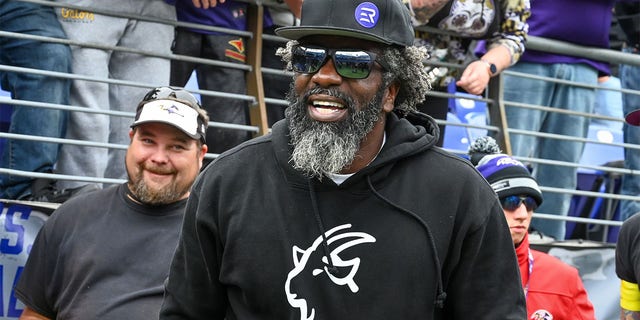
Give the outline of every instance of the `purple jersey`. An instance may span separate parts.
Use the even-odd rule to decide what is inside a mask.
[[[207,9],[198,8],[194,6],[191,0],[175,0],[177,20],[181,22],[197,23],[206,25],[237,30],[246,30],[246,22],[247,4],[242,2],[232,0],[228,0],[223,3],[219,3],[214,7]],[[264,20],[264,28],[269,27],[273,24],[267,9],[265,9]],[[217,32],[193,28],[188,28],[189,30],[200,33],[215,34],[220,34]]]
[[[612,16],[612,9],[616,0],[536,0],[531,2],[531,15],[527,21],[529,25],[529,35],[558,40],[587,47],[609,48],[609,34]],[[585,63],[597,69],[600,74],[610,74],[609,63],[582,58],[538,51],[527,48],[520,61],[539,63]]]

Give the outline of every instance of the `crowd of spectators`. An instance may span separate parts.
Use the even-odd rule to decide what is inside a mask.
[[[0,64],[64,73],[70,73],[72,60],[69,46],[59,43],[8,37],[0,39]],[[1,0],[0,5],[0,30],[28,35],[64,39],[66,36],[51,7],[24,2]],[[8,91],[13,99],[68,105],[69,101],[71,80],[64,78],[39,74],[0,72],[0,84],[3,90]],[[9,139],[4,145],[3,150],[0,154],[0,167],[8,169],[45,173],[52,173],[58,158],[58,144],[16,139]],[[67,120],[67,112],[53,108],[48,109],[25,106],[13,108],[8,132],[14,134],[30,135],[54,138],[63,138]],[[35,179],[18,175],[0,174],[0,198],[48,201],[47,195],[51,189],[52,181],[45,178]]]

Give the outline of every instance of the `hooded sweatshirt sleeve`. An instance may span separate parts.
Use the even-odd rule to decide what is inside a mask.
[[[181,234],[170,270],[169,277],[165,285],[165,292],[164,299],[159,318],[164,320],[175,319],[224,319],[227,307],[225,292],[218,278],[220,267],[218,263],[222,248],[220,241],[216,236],[215,213],[211,209],[215,207],[211,202],[212,196],[207,196],[211,191],[205,178],[201,177],[195,182],[187,205]]]
[[[477,216],[484,217],[477,223],[470,223],[467,230],[460,230],[451,243],[445,269],[445,277],[447,292],[447,301],[446,305],[447,313],[455,315],[450,319],[466,319],[473,314],[475,319],[522,319],[526,317],[525,300],[520,278],[515,252],[504,214],[496,197],[486,192],[486,187],[475,185],[480,189],[475,192],[479,197],[476,208],[478,212],[471,217],[467,216],[463,219],[473,219]],[[500,297],[500,301],[495,301],[496,297]],[[466,196],[472,196],[468,192]],[[480,199],[485,196],[485,200]]]

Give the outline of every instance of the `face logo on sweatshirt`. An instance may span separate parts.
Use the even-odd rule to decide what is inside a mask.
[[[350,256],[345,261],[341,255],[345,250],[365,243],[372,243],[376,241],[374,237],[366,233],[360,232],[350,232],[346,230],[351,229],[351,224],[345,224],[333,228],[325,232],[326,241],[326,245],[331,248],[329,254],[332,262],[339,272],[335,275],[329,272],[329,258],[324,254],[323,247],[323,236],[318,236],[310,247],[306,249],[302,249],[297,246],[293,245],[293,258],[294,268],[289,272],[285,285],[285,290],[288,302],[293,307],[300,310],[300,320],[313,320],[315,316],[315,308],[307,302],[307,299],[298,292],[292,292],[292,282],[297,277],[304,277],[309,275],[313,278],[318,277],[326,277],[334,284],[340,286],[345,286],[353,293],[358,292],[359,288],[355,281],[355,277],[360,265],[360,258]]]
[[[542,309],[536,311],[531,315],[530,319],[533,320],[553,320],[553,316],[552,315],[549,311]]]

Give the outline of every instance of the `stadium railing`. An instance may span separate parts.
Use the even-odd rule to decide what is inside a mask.
[[[107,50],[121,51],[170,59],[176,59],[213,65],[225,68],[235,68],[246,71],[247,94],[237,94],[186,87],[195,94],[244,100],[250,104],[250,123],[244,125],[215,122],[210,122],[208,126],[250,132],[255,136],[267,134],[269,130],[267,119],[267,104],[287,106],[287,102],[281,99],[265,96],[262,75],[267,73],[291,78],[292,72],[261,67],[262,41],[266,39],[287,42],[282,38],[262,33],[264,5],[261,1],[248,1],[248,31],[241,31],[133,15],[123,12],[102,10],[42,0],[14,0],[36,3],[49,6],[73,8],[109,15],[157,22],[177,26],[195,27],[244,36],[248,39],[246,64],[233,63],[173,54],[166,55],[118,46],[106,46],[95,43],[79,43],[68,40],[34,36],[0,31],[0,37],[25,38]],[[563,112],[553,108],[505,101],[502,97],[502,76],[493,78],[483,96],[461,96],[456,93],[429,92],[428,96],[434,96],[464,99],[486,106],[485,123],[466,121],[436,120],[440,124],[444,124],[449,128],[464,128],[463,143],[443,146],[450,151],[465,157],[467,151],[464,142],[468,144],[477,132],[495,135],[504,151],[511,154],[510,134],[516,133],[554,139],[567,139],[585,142],[589,145],[603,146],[617,149],[639,149],[638,145],[623,143],[619,140],[608,140],[588,139],[515,130],[509,127],[505,117],[505,108],[531,108],[554,112]],[[620,195],[614,187],[596,191],[559,189],[541,185],[542,191],[564,193],[579,197],[585,197],[606,201],[608,210],[604,216],[593,217],[563,216],[545,212],[535,213],[534,217],[542,219],[560,219],[568,222],[608,227],[617,227],[622,223],[612,218],[616,203],[622,200],[640,201],[640,196]],[[607,61],[613,64],[627,64],[640,66],[640,55],[633,55],[613,50],[583,47],[557,41],[529,36],[526,48],[580,56]],[[98,78],[77,74],[68,74],[23,68],[7,65],[0,65],[0,71],[29,73],[122,85],[151,88],[159,84],[127,81],[111,78]],[[624,174],[636,175],[640,173],[617,166],[598,164],[561,162],[543,159],[518,157],[524,162],[576,167],[582,170],[597,172],[607,177],[618,177]],[[127,112],[90,110],[82,106],[60,105],[11,99],[0,94],[0,105],[8,105],[17,108],[24,106],[65,109],[71,112],[93,112],[115,117],[125,117],[133,120],[134,110]],[[40,178],[93,182],[107,184],[122,183],[123,179],[28,172],[0,168],[0,173]],[[0,131],[0,139],[25,139],[62,144],[75,144],[101,148],[111,148],[126,149],[126,145],[20,135]],[[624,118],[592,114],[574,113],[579,116],[622,123]],[[640,91],[617,89],[605,89],[638,95],[640,100]],[[446,67],[462,68],[464,66],[424,61],[427,64],[439,64]],[[522,77],[532,76],[507,70],[502,73]],[[218,154],[207,154],[207,158],[216,158]],[[558,81],[550,78],[541,78],[546,81]],[[587,86],[600,90],[604,89],[596,86]],[[576,83],[566,83],[572,85],[586,86]]]

